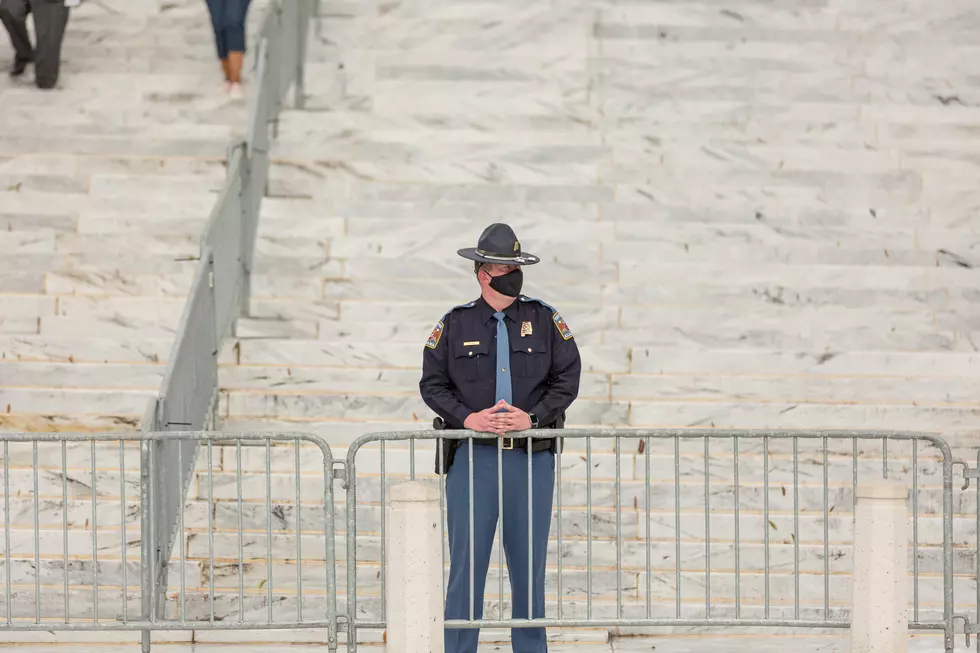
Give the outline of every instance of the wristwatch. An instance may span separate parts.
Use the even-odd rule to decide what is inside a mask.
[[[533,413],[529,413],[529,415],[532,430],[539,428],[539,421],[537,416]]]

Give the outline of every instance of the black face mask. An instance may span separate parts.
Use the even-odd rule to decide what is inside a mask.
[[[492,289],[505,296],[512,297],[517,297],[521,292],[523,281],[523,271],[519,268],[506,274],[499,276],[492,276],[489,284]]]

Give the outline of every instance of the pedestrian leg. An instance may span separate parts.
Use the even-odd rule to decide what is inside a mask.
[[[44,89],[51,89],[55,87],[59,77],[62,43],[69,17],[70,9],[64,6],[63,2],[53,2],[49,0],[32,0],[31,7],[34,17],[37,44],[35,58],[35,76],[37,87]]]
[[[21,73],[28,62],[33,61],[33,52],[26,23],[26,18],[30,11],[29,0],[0,0],[0,18],[8,33],[15,55],[14,67],[12,71],[15,75]]]

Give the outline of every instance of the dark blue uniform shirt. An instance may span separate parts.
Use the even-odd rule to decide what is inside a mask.
[[[496,403],[497,321],[494,317],[495,310],[482,298],[451,310],[437,325],[425,346],[420,391],[424,402],[444,420],[449,428],[462,429],[464,420],[471,414],[491,407]],[[509,338],[512,387],[512,405],[536,416],[542,428],[553,424],[574,401],[578,393],[582,366],[578,348],[567,325],[555,309],[538,300],[521,296],[504,311]]]

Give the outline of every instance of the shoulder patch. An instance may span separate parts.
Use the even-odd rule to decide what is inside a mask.
[[[444,322],[442,321],[437,323],[425,344],[426,348],[435,349],[439,343],[444,330]]]
[[[445,328],[445,321],[455,310],[471,308],[476,304],[475,300],[470,302],[457,306],[452,309],[437,323],[425,344],[426,348],[434,349],[438,346]]]
[[[567,324],[557,311],[555,312],[552,318],[560,334],[565,341],[569,340],[574,336]]]

